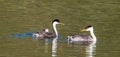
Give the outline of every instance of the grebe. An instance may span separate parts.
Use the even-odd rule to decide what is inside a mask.
[[[50,32],[49,29],[44,29],[39,32],[33,33],[33,38],[38,39],[51,38],[58,38],[58,33],[56,27],[57,24],[60,24],[65,25],[63,23],[59,23],[61,22],[57,19],[54,19],[52,22],[52,24],[53,32]]]
[[[81,30],[82,31],[89,31],[90,33],[90,35],[82,34],[70,35],[66,38],[68,38],[68,43],[74,43],[78,42],[76,43],[81,42],[85,42],[83,43],[88,42],[96,42],[97,40],[95,35],[94,32],[93,26],[89,25],[90,26],[86,26],[85,29]]]

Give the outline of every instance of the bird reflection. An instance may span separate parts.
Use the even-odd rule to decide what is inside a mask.
[[[84,43],[80,44],[70,44],[68,45],[74,49],[72,50],[76,50],[76,51],[72,53],[78,52],[76,54],[80,53],[80,54],[85,56],[83,57],[95,57],[96,53],[96,42],[91,42],[93,43],[87,43],[89,44],[86,43],[82,44]],[[52,46],[51,55],[53,57],[57,57],[57,38],[54,38],[52,42]],[[46,48],[45,46],[45,52],[48,53],[49,53],[49,50],[48,43],[45,43]],[[80,49],[80,51],[77,50]],[[76,48],[73,48],[74,47]]]
[[[54,38],[52,44],[52,57],[56,57],[57,55],[57,38]]]
[[[92,44],[88,46],[86,46],[86,57],[94,57],[95,55],[96,50],[95,52],[96,49],[96,44]]]
[[[80,51],[78,51],[82,54],[84,54],[80,52],[86,52],[84,53],[85,57],[95,57],[96,47],[96,42],[91,42],[93,43],[87,43],[89,44],[86,43],[82,44],[84,43],[76,44],[69,44],[70,47],[73,47],[80,48]]]
[[[52,51],[51,49],[52,53],[52,55],[51,53],[52,57],[56,57],[57,55],[57,38],[54,38],[52,44]],[[45,44],[45,53],[49,53],[49,43],[47,41]]]

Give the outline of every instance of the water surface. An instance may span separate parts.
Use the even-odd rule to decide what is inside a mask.
[[[16,0],[12,1],[13,0],[0,0],[0,57],[119,57],[120,49],[120,35],[119,37],[120,31],[120,25],[119,27],[120,21],[120,1],[116,0],[98,0],[100,1],[92,0],[64,0],[66,1],[58,0],[18,0],[20,1]],[[12,33],[23,33],[27,31],[30,32],[34,32],[40,30],[38,29],[48,28],[51,30],[52,30],[51,25],[51,21],[56,18],[59,19],[60,19],[61,22],[65,24],[64,26],[58,25],[57,27],[60,37],[58,40],[59,40],[56,46],[57,46],[56,51],[54,54],[52,51],[52,39],[47,45],[44,41],[44,40],[37,41],[32,39],[32,37],[28,36],[18,38],[16,37],[9,37],[8,35]],[[72,34],[82,33],[89,34],[88,32],[80,32],[80,30],[84,28],[87,25],[93,25],[94,27],[94,31],[97,38],[97,41],[95,45],[91,46],[71,45],[67,44],[66,39],[67,35]],[[51,56],[54,55],[56,56]]]

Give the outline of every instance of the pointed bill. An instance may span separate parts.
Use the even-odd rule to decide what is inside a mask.
[[[64,23],[60,23],[58,24],[65,25]]]
[[[84,30],[81,30],[81,32],[86,31],[86,29],[82,29]]]

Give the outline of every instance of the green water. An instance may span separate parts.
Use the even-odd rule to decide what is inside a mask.
[[[63,0],[65,1],[59,0],[17,0],[11,1],[13,0],[0,0],[0,57],[52,57],[52,53],[53,55],[51,48],[52,44],[51,42],[46,45],[43,40],[39,41],[36,41],[34,40],[30,37],[24,37],[20,39],[16,38],[12,38],[8,37],[8,34],[11,33],[18,32],[22,33],[26,31],[36,31],[43,28],[48,28],[51,30],[52,30],[51,25],[51,21],[56,18],[60,19],[61,22],[65,24],[64,26],[60,25],[57,26],[58,31],[61,37],[59,40],[63,40],[63,42],[58,42],[57,47],[56,57],[119,57],[120,55],[120,36],[119,38],[120,30],[120,18],[120,1],[118,0],[98,0],[100,1],[94,0]],[[87,25],[93,25],[94,27],[96,37],[97,35],[97,39],[96,48],[94,45],[93,49],[92,47],[93,51],[88,51],[90,47],[83,46],[77,45],[68,45],[66,41],[65,43],[66,36],[70,34],[75,34],[80,33],[80,29],[82,29]],[[84,33],[89,34],[86,32],[81,32]]]

